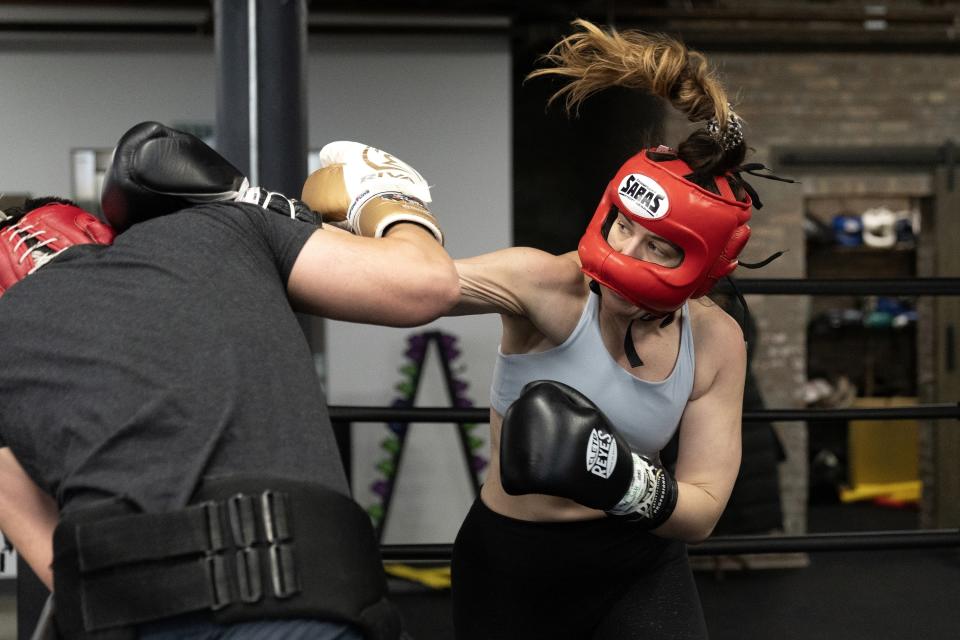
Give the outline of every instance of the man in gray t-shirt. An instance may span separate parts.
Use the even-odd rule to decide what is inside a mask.
[[[431,233],[407,218],[378,231],[381,237],[360,237],[329,226],[320,229],[253,204],[227,203],[196,206],[140,222],[119,234],[112,245],[88,244],[71,247],[4,292],[0,301],[0,446],[0,527],[47,586],[51,586],[51,530],[57,518],[107,498],[123,497],[137,511],[161,513],[185,508],[204,479],[240,473],[311,483],[345,495],[348,491],[312,356],[293,311],[302,311],[334,319],[402,326],[418,325],[444,313],[456,300],[459,285],[451,261]]]
[[[30,476],[66,511],[120,492],[144,511],[167,511],[185,506],[202,476],[246,470],[318,482],[345,493],[346,489],[312,356],[286,295],[293,266],[311,235],[327,233],[249,204],[215,204],[196,207],[131,226],[109,246],[91,244],[73,247],[0,298],[0,434]]]

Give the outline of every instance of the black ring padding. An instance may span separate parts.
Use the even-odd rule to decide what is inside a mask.
[[[736,283],[742,294],[788,295],[875,295],[898,296],[960,296],[960,278],[903,278],[901,279],[737,279]],[[727,282],[719,282],[713,290],[719,293],[731,294],[735,291]]]
[[[908,530],[822,533],[797,536],[729,536],[719,537],[688,548],[689,555],[714,555],[838,551],[864,551],[881,550],[960,547],[960,529],[937,529],[933,530]]]
[[[886,408],[815,409],[799,410],[785,409],[748,411],[744,413],[743,421],[781,421],[785,422],[798,421],[816,422],[824,421],[859,420],[941,419],[960,419],[960,403],[941,403],[933,404]]]
[[[449,544],[385,544],[380,546],[381,557],[384,562],[408,564],[430,564],[447,563],[451,561],[453,545]]]
[[[941,403],[905,407],[883,408],[819,409],[776,409],[745,411],[742,419],[746,422],[778,421],[782,422],[805,421],[809,422],[859,419],[880,420],[919,419],[960,419],[960,403]],[[364,423],[448,423],[489,423],[489,408],[475,408],[463,409],[439,407],[389,407],[329,406],[331,422]]]
[[[443,407],[385,407],[339,406],[333,405],[328,407],[331,422],[349,422],[402,423],[415,422],[438,423],[448,422],[461,423],[489,423],[490,408],[476,408],[462,409]]]
[[[708,540],[701,544],[688,546],[688,554],[692,556],[840,551],[872,551],[881,550],[960,547],[960,529],[936,529],[932,530],[846,532],[812,534],[797,536],[723,536]],[[384,562],[411,564],[433,564],[450,562],[453,544],[381,544],[381,556]]]
[[[777,167],[786,166],[896,166],[906,169],[927,170],[931,167],[949,163],[950,148],[953,143],[948,140],[943,144],[935,146],[931,145],[897,146],[873,146],[856,148],[812,147],[782,148],[778,152],[774,163]]]

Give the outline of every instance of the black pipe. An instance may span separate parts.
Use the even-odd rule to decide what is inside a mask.
[[[213,4],[215,23],[214,43],[217,76],[216,83],[216,107],[215,146],[222,155],[247,176],[257,169],[251,165],[250,146],[256,142],[251,136],[250,111],[252,103],[251,96],[251,53],[248,46],[251,41],[249,18],[246,3],[215,0]]]
[[[747,422],[772,421],[790,422],[795,421],[827,421],[861,419],[876,420],[921,419],[960,419],[960,403],[943,403],[890,408],[822,409],[773,409],[743,412],[743,420]],[[489,408],[478,408],[460,409],[441,407],[413,407],[407,408],[389,407],[329,406],[330,416],[333,422],[370,423],[394,422],[449,423],[489,423]]]
[[[776,151],[773,165],[779,168],[802,166],[876,166],[880,165],[900,167],[906,170],[928,171],[930,168],[944,163],[947,153],[944,146],[872,146],[866,147],[839,148],[835,147],[817,148],[781,148]]]
[[[307,172],[306,40],[306,0],[283,2],[241,2],[217,0],[213,3],[215,20],[215,51],[217,66],[216,142],[219,151],[250,178],[252,185],[298,196]]]
[[[258,107],[258,166],[259,186],[298,197],[307,176],[308,132],[306,71],[307,65],[307,9],[305,0],[288,0],[281,2],[257,2],[258,71],[257,76]]]
[[[949,296],[960,295],[960,278],[915,278],[893,279],[808,279],[737,279],[736,283],[742,294],[789,295],[875,295],[898,296]],[[719,282],[713,291],[720,293],[734,293],[732,288],[727,282]]]
[[[709,540],[701,544],[688,547],[688,554],[693,556],[842,551],[867,551],[924,548],[950,548],[960,546],[960,529],[940,529],[935,530],[848,532],[813,534],[798,536],[725,536]],[[433,564],[450,562],[452,544],[392,544],[381,546],[382,559],[386,562],[413,564]]]

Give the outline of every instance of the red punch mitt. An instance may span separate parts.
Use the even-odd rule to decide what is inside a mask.
[[[111,244],[115,236],[114,230],[91,214],[70,203],[60,202],[46,202],[31,209],[29,200],[25,212],[20,210],[5,212],[0,211],[0,295],[21,280],[38,269],[67,248],[80,244]]]

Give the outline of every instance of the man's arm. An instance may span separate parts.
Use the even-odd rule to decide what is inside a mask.
[[[321,167],[305,183],[302,202],[250,186],[238,170],[198,138],[149,121],[133,127],[120,139],[105,181],[102,209],[117,228],[188,207],[199,202],[248,202],[301,221],[319,223],[319,212],[348,225],[360,238],[328,225],[313,234],[299,252],[286,284],[292,302],[299,310],[335,319],[407,327],[431,321],[449,310],[460,295],[452,261],[442,248],[442,233],[426,206],[430,199],[428,184],[413,168],[391,155],[365,144],[342,141],[326,145],[321,152]]]
[[[429,187],[421,175],[409,165],[390,154],[362,143],[341,141],[327,144],[320,153],[321,167],[307,178],[302,193],[302,201],[331,223],[309,238],[297,257],[287,282],[289,297],[301,310],[333,319],[393,326],[415,326],[429,322],[448,312],[459,299],[459,286],[452,260],[442,247],[443,235],[435,219],[427,208],[430,198]]]
[[[58,511],[55,501],[41,490],[27,475],[8,447],[0,448],[0,529],[45,585],[52,590],[52,536],[57,523]]]
[[[459,300],[459,284],[453,262],[431,233],[417,224],[399,223],[391,226],[381,239],[357,236],[328,225],[312,234],[295,261],[287,283],[288,293],[298,310],[332,319],[392,326],[413,326],[429,322],[447,312]]]

